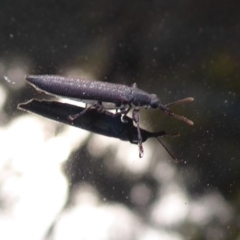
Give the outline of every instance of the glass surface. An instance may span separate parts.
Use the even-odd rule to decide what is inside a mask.
[[[0,184],[0,239],[85,239],[137,239],[141,240],[168,239],[174,240],[193,239],[239,239],[240,175],[240,119],[239,102],[240,86],[240,22],[238,1],[125,1],[26,1],[2,1],[0,5]],[[27,74],[35,75],[46,74],[92,79],[131,86],[135,82],[139,88],[158,95],[164,105],[186,97],[194,97],[194,102],[169,107],[176,113],[185,116],[194,121],[194,125],[190,126],[166,115],[161,110],[141,109],[140,127],[153,133],[161,130],[181,136],[174,138],[162,136],[161,140],[180,161],[176,164],[158,141],[153,138],[143,143],[144,157],[139,159],[138,146],[129,142],[96,134],[17,109],[18,104],[32,99],[58,101],[83,106],[81,102],[73,103],[71,99],[58,98],[38,92],[25,81]]]

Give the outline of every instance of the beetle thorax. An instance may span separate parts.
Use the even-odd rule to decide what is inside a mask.
[[[137,89],[132,92],[132,97],[131,105],[136,107],[153,108],[157,108],[160,102],[156,94],[149,94],[144,91],[140,90],[141,89]]]

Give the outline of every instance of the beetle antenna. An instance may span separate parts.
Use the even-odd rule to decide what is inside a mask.
[[[164,143],[163,145],[163,143],[160,139],[159,137],[156,138],[158,141],[162,146],[165,150],[171,157],[175,163],[179,163],[179,160],[175,157],[173,153],[171,152],[170,151],[166,146]]]
[[[189,119],[183,116],[178,115],[174,113],[170,110],[169,111],[168,106],[173,105],[177,105],[182,104],[188,102],[190,102],[194,100],[194,98],[190,97],[188,98],[182,99],[165,105],[159,104],[158,108],[160,109],[170,116],[171,116],[190,125],[194,125],[193,121],[192,121]]]
[[[194,101],[194,98],[190,97],[187,98],[185,98],[180,100],[174,101],[176,102],[169,103],[165,105],[166,107],[174,105],[178,105],[190,102]]]
[[[169,110],[165,112],[168,114],[168,115],[173,117],[190,125],[194,125],[193,121],[183,116],[178,115],[174,113]]]
[[[170,110],[164,105],[159,105],[159,109],[160,109],[166,113],[166,114],[175,118],[186,123],[190,125],[194,125],[193,121],[192,121],[189,119],[183,116],[178,115],[174,113]]]

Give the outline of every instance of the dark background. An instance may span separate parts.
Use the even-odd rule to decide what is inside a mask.
[[[183,114],[193,120],[195,125],[190,127],[157,111],[142,111],[142,127],[152,131],[163,129],[170,132],[182,134],[180,138],[166,141],[176,156],[184,161],[177,166],[191,196],[196,197],[207,191],[219,191],[237,212],[230,225],[234,226],[226,239],[234,239],[238,234],[240,174],[240,102],[239,98],[240,88],[240,5],[239,1],[142,1],[116,1],[100,0],[98,1],[2,1],[0,5],[0,56],[8,65],[12,64],[13,55],[23,59],[23,66],[27,60],[30,74],[59,74],[69,67],[80,67],[94,74],[99,80],[130,85],[135,81],[140,88],[152,93],[156,93],[165,104],[186,97],[195,97],[195,102],[172,108],[178,113]],[[93,183],[99,191],[111,201],[121,202],[130,206],[134,204],[121,198],[120,194],[110,192],[112,182],[120,189],[128,190],[133,183],[130,179],[122,179],[106,174],[107,169],[97,170],[99,166],[93,166],[88,158],[91,154],[85,147],[73,154],[65,171],[74,186],[84,175],[86,181]],[[33,98],[33,90],[25,86],[18,91],[8,88],[8,99],[4,107],[5,116],[3,124],[13,117],[24,114],[16,109],[17,103]],[[80,173],[76,171],[76,167],[84,163],[77,161],[79,154],[86,154],[84,165],[87,170]],[[150,176],[143,176],[150,182],[154,189],[155,183]],[[93,167],[95,175],[90,177],[87,173]]]

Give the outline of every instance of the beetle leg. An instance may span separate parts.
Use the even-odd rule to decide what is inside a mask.
[[[138,139],[139,155],[140,158],[144,157],[143,156],[144,151],[143,148],[142,143],[142,139],[141,132],[139,124],[140,121],[139,110],[134,109],[133,112],[133,120],[136,124],[137,125]]]
[[[72,115],[71,114],[68,118],[73,121],[74,120],[80,117],[85,114],[85,113],[91,109],[95,108],[96,109],[102,109],[102,105],[98,103],[97,103],[95,104],[94,104],[89,107],[85,108],[82,112]]]
[[[121,121],[124,123],[128,122],[127,118],[125,118],[127,114],[128,114],[132,107],[131,106],[130,104],[128,107],[129,108],[117,109],[116,108],[116,113],[113,115],[117,116],[121,115]],[[119,109],[119,113],[118,111]]]
[[[126,109],[120,110],[122,112],[120,112],[122,116],[121,115],[121,120],[123,123],[127,123],[128,121],[126,117],[126,116],[129,112],[131,110],[131,106],[129,105],[130,106]]]

